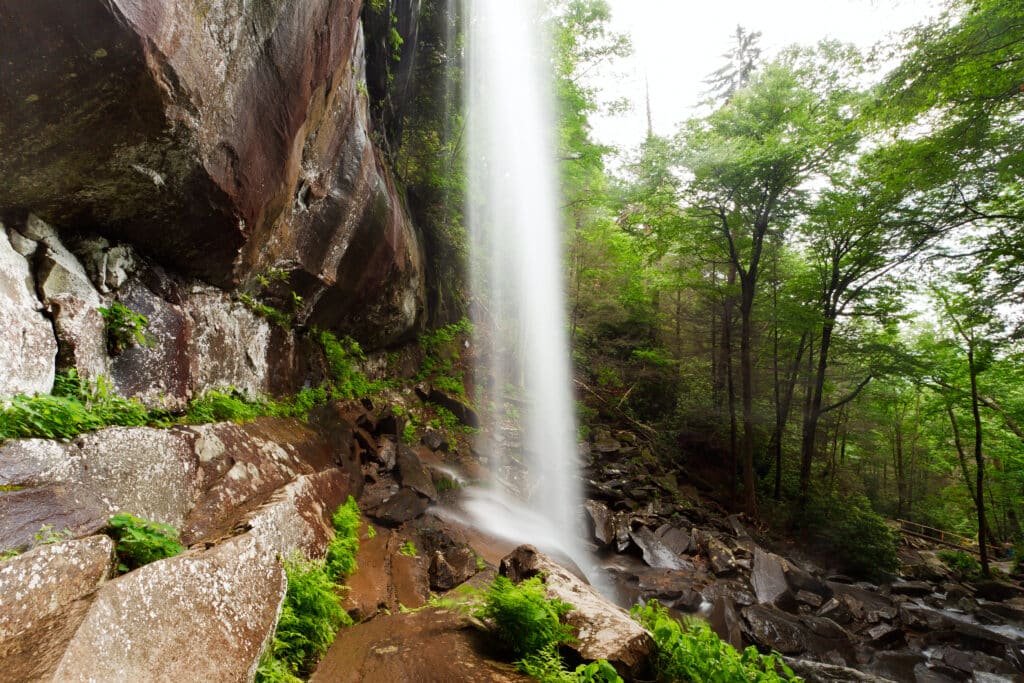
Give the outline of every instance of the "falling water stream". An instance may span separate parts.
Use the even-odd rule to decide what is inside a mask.
[[[588,565],[577,520],[582,500],[577,471],[576,427],[572,395],[562,276],[560,207],[554,138],[555,124],[550,69],[538,5],[530,0],[467,0],[466,66],[469,188],[466,210],[471,238],[471,267],[479,359],[477,401],[492,426],[479,445],[496,479],[489,491],[471,494],[468,506],[478,525],[498,535],[571,558],[582,569]],[[521,429],[521,444],[500,427],[518,419]]]

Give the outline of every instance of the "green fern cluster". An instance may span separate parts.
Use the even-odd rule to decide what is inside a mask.
[[[573,609],[573,605],[557,599],[547,599],[542,579],[536,576],[514,585],[507,577],[497,576],[487,591],[485,601],[477,613],[478,617],[491,620],[496,624],[499,639],[518,659],[573,639],[573,632],[570,626],[561,623],[562,617]]]
[[[178,541],[178,532],[171,526],[141,519],[126,513],[121,513],[109,518],[107,532],[115,541],[115,552],[119,562],[118,569],[123,572],[127,572],[152,562],[174,556],[186,550]]]
[[[155,345],[154,341],[147,335],[146,331],[150,324],[147,317],[117,301],[113,301],[109,307],[99,307],[98,310],[104,319],[107,348],[110,355],[118,355],[132,345],[147,347]]]
[[[288,585],[282,611],[272,643],[264,654],[256,673],[256,683],[299,683],[310,673],[332,642],[339,628],[353,624],[352,620],[342,607],[339,595],[339,588],[342,581],[356,570],[355,558],[359,547],[358,530],[361,524],[361,514],[355,499],[351,496],[331,515],[336,537],[329,543],[325,559],[321,561],[307,560],[297,553],[284,562]]]
[[[308,674],[333,641],[338,630],[343,626],[351,625],[351,619],[342,607],[335,583],[329,575],[323,562],[305,560],[297,553],[284,562],[288,585],[282,611],[272,643],[257,671],[256,681],[295,681]]]
[[[748,647],[741,653],[719,638],[707,623],[695,619],[682,624],[670,616],[667,610],[653,599],[645,605],[636,605],[631,615],[652,634],[657,647],[656,664],[658,681],[668,682],[719,683],[774,683],[795,682],[799,680],[778,654],[762,655],[753,647]]]
[[[357,570],[356,557],[359,547],[359,538],[358,531],[361,524],[360,510],[354,498],[349,496],[346,503],[338,508],[332,516],[332,521],[335,531],[335,535],[328,547],[325,560],[328,575],[335,581],[340,583]]]

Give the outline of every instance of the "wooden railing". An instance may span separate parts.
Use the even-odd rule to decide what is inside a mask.
[[[949,531],[927,526],[919,523],[901,519],[894,520],[899,526],[899,530],[902,534],[926,540],[935,543],[980,556],[980,550],[976,540]],[[988,544],[989,556],[993,558],[998,556],[1000,548]]]

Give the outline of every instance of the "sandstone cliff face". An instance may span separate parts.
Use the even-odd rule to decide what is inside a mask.
[[[366,93],[361,7],[359,0],[180,0],[154,3],[135,0],[43,0],[31,3],[5,2],[0,10],[0,137],[1,211],[9,223],[33,212],[66,234],[93,231],[115,242],[126,242],[164,267],[223,288],[250,284],[270,267],[291,273],[287,288],[303,298],[298,320],[351,333],[372,346],[393,343],[413,330],[424,308],[424,256],[419,235],[373,142]]]

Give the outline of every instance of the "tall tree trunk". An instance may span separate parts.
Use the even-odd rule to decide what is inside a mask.
[[[818,424],[822,413],[823,391],[827,366],[828,354],[831,342],[834,324],[831,318],[827,315],[822,326],[818,352],[817,368],[813,378],[809,406],[804,420],[801,449],[800,488],[800,498],[802,502],[806,502],[810,484],[812,465],[817,445],[817,434]]]
[[[747,277],[741,277],[741,303],[740,307],[741,323],[740,356],[741,388],[741,396],[743,420],[743,433],[741,446],[744,494],[744,507],[747,513],[753,517],[757,515],[757,504],[753,461],[754,445],[753,381],[752,358],[752,347],[753,325],[752,318],[755,288],[755,282],[748,271]]]
[[[974,344],[968,344],[968,365],[971,389],[972,413],[975,433],[974,444],[974,454],[976,466],[976,495],[978,522],[978,530],[980,557],[983,576],[990,576],[984,494],[985,488],[982,422],[980,415],[980,404],[977,380],[977,369],[974,359]]]

